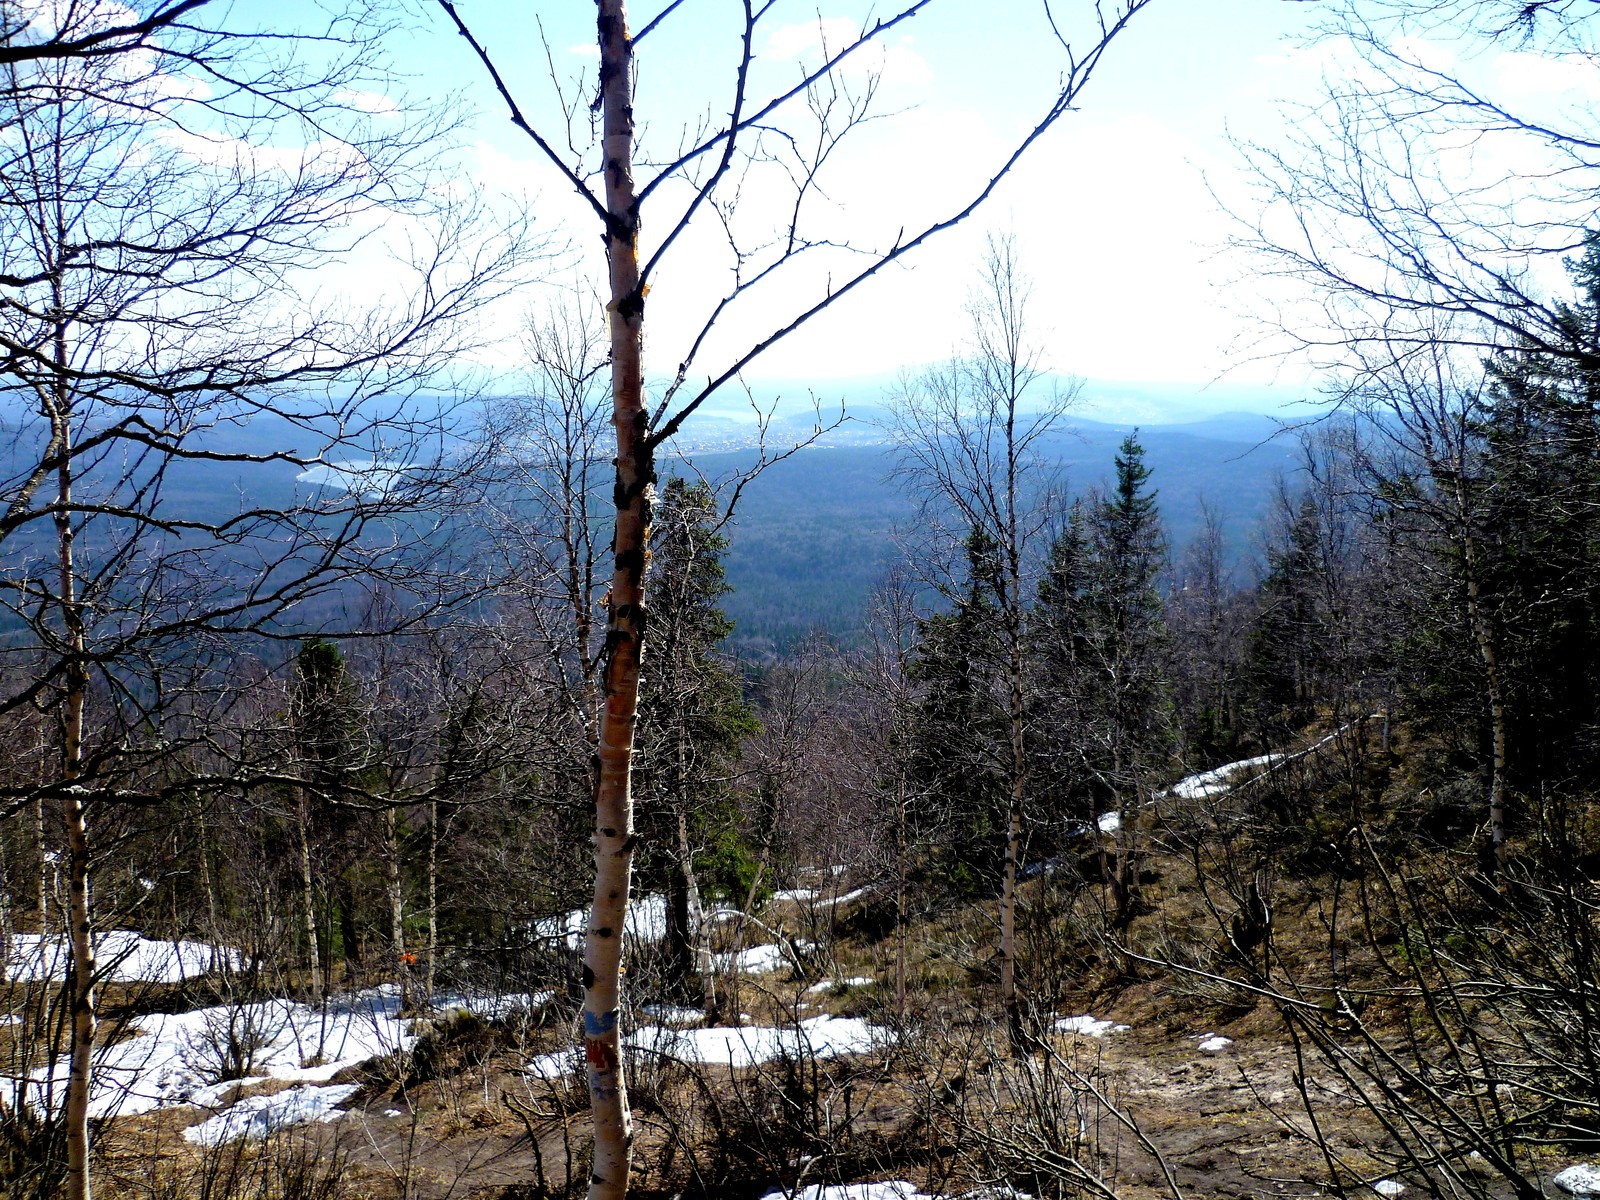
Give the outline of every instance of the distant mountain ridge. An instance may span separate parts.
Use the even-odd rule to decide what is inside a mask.
[[[902,551],[899,537],[916,518],[916,505],[890,478],[892,450],[880,429],[872,441],[812,446],[771,467],[746,489],[731,528],[726,572],[733,591],[724,605],[736,625],[732,643],[743,652],[761,654],[777,650],[818,629],[848,639],[859,633],[870,594]],[[1222,519],[1227,560],[1241,581],[1246,577],[1256,531],[1268,509],[1279,475],[1292,476],[1300,464],[1295,439],[1279,435],[1282,423],[1258,414],[1233,413],[1180,425],[1138,427],[1173,556],[1179,556],[1201,527],[1199,501],[1210,503]],[[1067,490],[1075,495],[1110,481],[1116,449],[1134,424],[1072,420],[1045,448],[1061,465]],[[749,466],[755,456],[748,450],[689,454],[694,469],[712,478]]]
[[[738,649],[759,655],[785,647],[818,628],[846,640],[860,633],[870,592],[904,551],[901,538],[915,520],[915,504],[888,478],[893,464],[882,403],[862,403],[812,445],[766,471],[746,489],[729,533],[727,610],[736,623],[733,641]],[[1282,424],[1267,415],[1232,411],[1178,424],[1139,426],[1171,547],[1177,556],[1199,529],[1198,500],[1209,501],[1223,519],[1228,558],[1241,573],[1279,473],[1293,474],[1298,464],[1294,438],[1276,435]],[[163,512],[203,518],[232,515],[246,505],[285,506],[322,483],[341,484],[361,460],[352,446],[350,461],[308,471],[291,463],[180,460],[166,472]],[[713,410],[689,424],[693,437],[669,444],[662,470],[682,469],[684,460],[711,479],[749,466],[755,458],[755,424]],[[1135,423],[1071,418],[1045,449],[1059,461],[1067,490],[1076,494],[1110,479],[1115,448]],[[199,436],[213,450],[253,455],[308,444],[307,433],[279,417],[260,415],[246,423],[220,425]],[[813,432],[816,415],[792,410],[771,421],[766,441],[774,449],[795,445]],[[14,436],[0,448],[0,478],[13,477],[36,447]],[[48,532],[43,526],[10,539],[7,553],[30,558],[45,552],[34,540]],[[375,480],[389,465],[374,463],[361,478]],[[471,421],[465,420],[460,435],[470,437]]]

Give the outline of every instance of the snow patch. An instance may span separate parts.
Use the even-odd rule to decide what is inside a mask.
[[[773,893],[772,899],[777,902],[786,902],[805,903],[814,900],[817,895],[817,890],[808,888],[799,888],[778,891]]]
[[[639,1028],[625,1043],[633,1049],[668,1055],[686,1062],[747,1067],[785,1056],[811,1055],[821,1059],[861,1053],[890,1044],[894,1035],[888,1030],[855,1018],[821,1016],[801,1021],[798,1027],[778,1028],[755,1026],[681,1030],[648,1026]]]
[[[872,977],[850,977],[842,980],[825,980],[807,987],[803,994],[809,995],[833,991],[841,991],[848,988],[870,986],[878,982]]]
[[[237,969],[242,965],[237,951],[192,941],[153,941],[133,931],[113,930],[98,932],[93,941],[101,981],[122,982],[179,983],[222,968]],[[25,933],[13,933],[6,968],[6,978],[14,982],[64,981],[71,958],[70,945],[60,936]]]
[[[914,1184],[903,1181],[884,1181],[843,1185],[815,1185],[789,1193],[780,1189],[769,1193],[761,1200],[809,1200],[935,1200],[935,1198],[917,1190]],[[1032,1200],[1027,1194],[1003,1185],[979,1188],[963,1194],[958,1200]]]
[[[1102,1037],[1107,1033],[1127,1031],[1131,1026],[1124,1024],[1119,1024],[1107,1019],[1098,1019],[1088,1015],[1081,1015],[1057,1019],[1054,1027],[1060,1031],[1097,1038]]]
[[[730,952],[714,956],[718,970],[726,973],[733,970],[743,973],[770,973],[793,965],[793,956],[784,946],[777,944],[764,944],[747,948],[736,955]],[[814,943],[796,940],[793,944],[795,951],[803,954],[815,949]]]
[[[439,1015],[467,1014],[485,1021],[500,1021],[519,1011],[533,1012],[547,1004],[555,997],[552,989],[534,993],[522,993],[454,995],[442,998],[435,1006]]]
[[[560,1080],[578,1072],[581,1064],[581,1056],[575,1048],[535,1057],[526,1064],[525,1073],[534,1078],[546,1080]]]
[[[211,1107],[238,1085],[276,1080],[305,1084],[326,1083],[342,1071],[381,1055],[409,1050],[417,1041],[410,1018],[401,1018],[398,988],[390,986],[330,999],[320,1008],[279,999],[238,1006],[215,1006],[177,1014],[154,1014],[139,1018],[132,1035],[101,1050],[95,1064],[89,1114],[95,1118],[137,1114],[185,1103]],[[53,1110],[63,1102],[67,1066],[64,1058],[36,1070],[30,1078],[2,1085],[9,1098]],[[488,998],[441,996],[442,1008],[489,1009]],[[219,1080],[218,1076],[242,1065],[251,1075],[245,1080]],[[528,1003],[527,996],[506,996],[495,1003],[514,1006]]]
[[[1581,1163],[1568,1167],[1555,1175],[1553,1181],[1555,1186],[1578,1198],[1600,1196],[1600,1167],[1593,1164]]]
[[[1232,1044],[1232,1039],[1219,1034],[1210,1033],[1200,1036],[1197,1048],[1204,1052],[1218,1052],[1225,1049]]]
[[[626,908],[625,931],[627,936],[641,942],[652,943],[664,940],[667,929],[667,905],[665,895],[651,894],[633,899]],[[534,923],[534,933],[542,938],[562,941],[569,949],[580,949],[587,928],[590,910],[586,907],[572,910],[561,916],[542,919]]]
[[[815,1185],[792,1193],[793,1200],[934,1200],[917,1190],[913,1184],[903,1181],[885,1181],[881,1182],[844,1185]],[[789,1200],[791,1194],[780,1189],[767,1194],[761,1200]]]
[[[1397,1197],[1406,1190],[1405,1185],[1391,1179],[1383,1179],[1372,1184],[1372,1189],[1375,1193],[1387,1197]]]
[[[332,1121],[343,1115],[335,1108],[360,1089],[358,1084],[310,1086],[290,1089],[270,1096],[250,1097],[201,1123],[183,1130],[184,1139],[198,1145],[214,1146],[242,1138],[264,1138],[290,1126],[316,1121]]]
[[[835,906],[847,904],[872,894],[878,890],[875,885],[866,885],[831,898],[830,903]]]
[[[1182,799],[1196,800],[1226,793],[1233,786],[1234,777],[1245,772],[1272,765],[1284,759],[1286,755],[1279,753],[1272,753],[1223,765],[1208,771],[1189,776],[1175,784],[1168,792]]]
[[[1121,828],[1122,820],[1120,812],[1112,811],[1101,814],[1097,819],[1097,828],[1102,833],[1110,833],[1115,832]]]

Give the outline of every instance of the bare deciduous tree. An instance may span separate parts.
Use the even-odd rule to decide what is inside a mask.
[[[596,1200],[627,1194],[631,1126],[622,1071],[619,1021],[622,935],[635,837],[630,782],[645,610],[644,579],[657,451],[715,393],[771,347],[845,296],[978,208],[1015,164],[1077,101],[1115,40],[1150,0],[1092,6],[1076,45],[1047,7],[1044,14],[1065,55],[1061,76],[1036,124],[979,170],[968,199],[919,229],[905,231],[791,302],[750,345],[704,373],[704,386],[687,385],[710,332],[731,309],[764,298],[829,241],[806,234],[820,173],[839,140],[866,117],[865,106],[834,87],[841,65],[930,6],[923,0],[863,21],[858,35],[839,47],[826,46],[820,64],[802,68],[797,79],[761,96],[751,82],[757,36],[773,18],[773,6],[746,3],[732,27],[740,45],[732,75],[706,110],[728,114],[691,134],[645,178],[638,178],[636,88],[640,44],[681,10],[674,2],[634,33],[625,0],[601,0],[597,7],[599,136],[585,153],[560,146],[573,124],[565,112],[551,126],[525,112],[515,92],[450,0],[440,5],[493,77],[516,123],[582,199],[604,232],[608,263],[606,306],[610,321],[613,422],[617,439],[614,556],[601,682],[603,698],[596,771],[596,887],[586,942],[584,1030],[596,1140],[590,1195]],[[653,409],[647,399],[643,346],[647,296],[655,275],[669,261],[692,224],[721,216],[736,266],[731,287],[708,315]],[[753,249],[726,223],[752,167],[765,160],[787,178],[791,199],[776,222],[777,230]],[[653,248],[641,257],[644,218],[656,199],[668,210]],[[787,159],[765,149],[780,140]],[[676,210],[670,185],[683,185]]]
[[[57,769],[24,796],[57,801],[64,816],[69,903],[71,1062],[66,1104],[67,1195],[86,1198],[95,976],[87,814],[93,806],[142,799],[161,788],[183,723],[162,720],[179,692],[212,697],[210,641],[247,631],[292,634],[291,611],[312,615],[375,559],[363,536],[385,512],[433,512],[448,495],[447,459],[457,454],[446,404],[412,399],[460,344],[466,321],[537,253],[532,240],[496,237],[483,209],[441,202],[426,157],[450,123],[426,111],[377,121],[357,91],[385,75],[372,26],[337,15],[320,31],[316,56],[284,51],[294,39],[179,21],[194,5],[169,5],[136,30],[106,24],[118,10],[69,4],[30,11],[6,4],[0,25],[56,46],[138,45],[139,53],[0,56],[0,242],[6,247],[0,414],[10,441],[1,487],[0,539],[13,554],[0,591],[42,662],[0,695],[0,711],[42,707],[57,720]],[[309,292],[309,269],[380,253],[383,219],[405,222],[416,236],[394,267],[407,281],[405,298],[381,313]],[[247,480],[244,499],[183,513],[167,503],[170,492],[200,484],[206,470]],[[346,488],[267,504],[249,493],[311,469]],[[274,422],[275,432],[241,448],[239,429]],[[383,461],[381,479],[349,460]]]
[[[1023,1043],[1022,1010],[1016,987],[1016,913],[1018,874],[1030,784],[1027,691],[1031,665],[1025,618],[1050,530],[1055,491],[1054,469],[1043,444],[1059,425],[1076,392],[1056,390],[1047,379],[1025,321],[1029,288],[1012,239],[993,239],[972,304],[973,341],[970,353],[907,384],[899,398],[893,431],[899,477],[920,496],[919,527],[931,540],[925,559],[939,573],[927,581],[949,592],[956,559],[973,538],[979,538],[993,557],[993,593],[998,609],[999,709],[1003,714],[1008,743],[993,754],[1008,795],[1000,920],[1000,996],[1017,1044]]]

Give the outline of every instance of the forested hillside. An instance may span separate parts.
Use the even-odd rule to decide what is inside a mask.
[[[896,86],[952,85],[947,53],[985,54],[1019,14],[994,8],[940,27],[927,3],[780,25],[772,3],[714,14],[597,0],[595,42],[564,49],[566,11],[542,5],[533,26],[554,99],[502,67],[509,36],[490,7],[339,5],[261,15],[211,1],[0,4],[0,1197],[83,1200],[621,1200],[1106,1200],[1417,1195],[1493,1200],[1600,1194],[1600,251],[1593,138],[1598,19],[1585,4],[1360,0],[1329,4],[1297,53],[1326,54],[1322,96],[1272,144],[1237,144],[1248,183],[1218,305],[1259,284],[1265,313],[1237,355],[1305,371],[1316,419],[1239,411],[1174,425],[1113,418],[1057,360],[1091,350],[1052,330],[1022,233],[990,233],[949,308],[963,332],[936,361],[869,373],[835,416],[823,368],[914,329],[848,306],[1000,191],[1053,125],[1088,105],[1157,0],[1049,5],[985,91],[1024,90],[1036,44],[1053,54],[1033,116],[947,132],[918,195],[897,196],[848,149],[916,108]],[[557,198],[499,185],[453,90],[391,58],[448,45],[486,85]],[[755,364],[811,328],[819,381],[761,385]],[[1142,355],[1164,336],[1151,314],[1125,313]]]
[[[743,654],[759,656],[790,647],[813,631],[852,641],[861,637],[869,597],[914,538],[914,504],[892,481],[893,457],[878,424],[873,424],[871,445],[812,448],[771,468],[742,498],[733,524],[727,571],[735,588],[726,605],[735,622],[734,647]],[[1171,545],[1180,550],[1201,534],[1208,509],[1221,528],[1223,570],[1243,580],[1255,570],[1259,548],[1252,540],[1270,508],[1279,477],[1294,473],[1301,461],[1293,436],[1278,437],[1280,422],[1260,416],[1214,419],[1186,425],[1145,427],[1138,432],[1160,481],[1158,501]],[[1048,448],[1066,489],[1102,486],[1112,478],[1114,449],[1129,430],[1069,415]],[[692,454],[693,468],[712,479],[730,476],[752,461],[747,453]],[[883,418],[869,409],[856,414],[861,422]]]

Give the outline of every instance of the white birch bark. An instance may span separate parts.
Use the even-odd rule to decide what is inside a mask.
[[[623,937],[634,847],[631,771],[639,690],[645,561],[654,470],[643,391],[643,305],[638,256],[639,222],[633,178],[632,43],[623,0],[598,0],[597,31],[599,40],[609,287],[608,313],[612,363],[613,422],[617,439],[614,556],[601,680],[603,699],[596,760],[595,892],[584,949],[584,1036],[595,1141],[588,1200],[625,1200],[629,1182],[632,1132],[621,1053],[619,1020]]]

